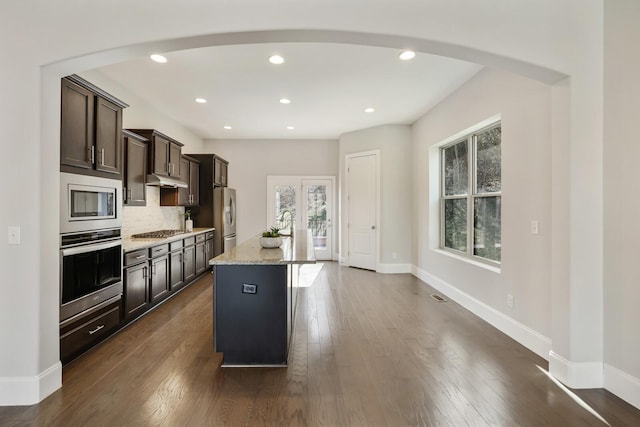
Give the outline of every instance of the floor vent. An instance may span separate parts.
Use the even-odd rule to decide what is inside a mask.
[[[430,296],[435,300],[439,302],[447,302],[447,300],[439,295],[435,294],[431,294]]]

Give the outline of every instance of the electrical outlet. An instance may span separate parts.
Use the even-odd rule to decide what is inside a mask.
[[[533,235],[538,235],[539,233],[539,222],[536,220],[532,220],[530,224],[530,233]]]
[[[9,226],[8,229],[8,244],[13,245],[18,245],[21,243],[20,228],[19,226]]]
[[[507,305],[508,307],[513,309],[514,307],[514,298],[512,294],[508,294],[507,297]]]

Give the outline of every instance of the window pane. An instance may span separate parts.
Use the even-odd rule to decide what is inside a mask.
[[[295,228],[296,208],[296,185],[277,185],[275,189],[275,195],[276,199],[275,208],[275,215],[276,221],[275,225],[282,230],[288,230],[291,228]],[[291,215],[288,214],[283,216],[284,211],[289,211]]]
[[[308,219],[307,228],[311,230],[315,249],[327,250],[327,185],[322,185],[311,185],[307,186],[307,217]]]
[[[501,191],[501,127],[496,127],[480,133],[476,137],[476,190],[477,194]]]
[[[479,197],[475,199],[474,216],[474,255],[498,262],[501,261],[501,197]]]
[[[444,227],[445,247],[464,252],[467,252],[467,198],[461,199],[448,199],[444,200]]]
[[[446,196],[455,195],[464,195],[468,194],[468,156],[467,141],[464,141],[444,149],[444,191]]]

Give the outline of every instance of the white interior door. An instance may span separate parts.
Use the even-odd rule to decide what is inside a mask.
[[[333,242],[334,238],[333,219],[334,205],[333,201],[335,181],[334,177],[277,176],[276,176],[268,176],[267,181],[267,229],[275,225],[287,233],[293,224],[293,229],[310,229],[313,238],[316,260],[331,260],[333,255]]]
[[[376,271],[377,265],[377,210],[378,178],[378,153],[361,153],[347,156],[346,162],[348,184],[347,182],[348,234],[348,265]]]

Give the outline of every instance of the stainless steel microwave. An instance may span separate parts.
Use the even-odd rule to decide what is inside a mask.
[[[62,172],[60,176],[60,234],[122,227],[121,211],[123,199],[122,190],[122,182],[118,180],[92,176],[67,173]]]

